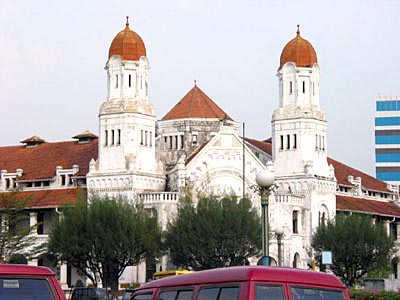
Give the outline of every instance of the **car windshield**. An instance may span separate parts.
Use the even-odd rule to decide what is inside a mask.
[[[317,288],[305,287],[291,287],[290,292],[291,290],[292,297],[290,297],[294,300],[344,300],[345,298],[344,293],[340,290],[321,289]]]
[[[56,299],[53,291],[52,291],[48,281],[44,278],[22,278],[4,277],[0,277],[0,299],[15,300],[52,300]]]

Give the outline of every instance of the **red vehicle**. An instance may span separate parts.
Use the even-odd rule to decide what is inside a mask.
[[[0,264],[0,299],[15,300],[67,300],[58,282],[55,277],[55,275],[49,268],[24,265]]]
[[[319,272],[288,268],[283,268],[259,266],[248,266],[246,267],[233,267],[201,271],[152,281],[141,286],[132,295],[131,300],[234,300],[349,300],[349,296],[346,288],[338,278],[333,275]]]

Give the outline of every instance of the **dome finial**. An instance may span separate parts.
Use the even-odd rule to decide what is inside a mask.
[[[194,86],[197,87],[197,80],[194,80]]]
[[[297,35],[300,35],[300,25],[297,25],[297,33],[296,31]]]
[[[129,16],[126,16],[126,27],[129,27]]]

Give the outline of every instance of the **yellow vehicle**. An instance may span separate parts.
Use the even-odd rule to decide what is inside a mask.
[[[193,271],[185,270],[168,270],[166,271],[159,271],[154,273],[153,276],[153,280],[154,280],[166,277],[172,276],[185,274],[190,273],[194,272]]]

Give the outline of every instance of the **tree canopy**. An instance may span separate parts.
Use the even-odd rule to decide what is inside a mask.
[[[257,210],[253,208],[249,199],[244,198],[239,200],[234,196],[225,196],[220,200],[215,197],[201,197],[198,201],[196,207],[192,202],[190,198],[186,197],[179,205],[176,218],[168,224],[165,236],[165,244],[167,249],[169,249],[170,258],[175,265],[196,270],[238,265],[246,264],[249,257],[259,254],[261,246],[260,219]]]
[[[101,280],[103,287],[110,287],[115,296],[118,289],[118,279],[126,267],[130,265],[137,265],[148,256],[155,256],[159,255],[161,239],[161,230],[157,224],[157,220],[149,215],[142,205],[132,205],[120,197],[116,198],[103,197],[92,195],[88,205],[82,200],[78,200],[78,204],[74,207],[64,208],[61,220],[53,224],[49,237],[49,251],[57,255],[60,259],[68,262],[88,277],[97,286],[97,278]]]
[[[387,232],[383,225],[379,223],[373,224],[371,216],[356,214],[354,213],[350,215],[338,214],[334,220],[330,220],[327,224],[321,224],[317,229],[312,238],[312,246],[317,254],[317,261],[320,261],[321,249],[332,251],[332,264],[329,268],[348,286],[352,286],[356,283],[369,272],[375,270],[379,269],[387,265],[394,250],[394,240],[389,237]]]
[[[13,258],[17,256],[29,257],[36,254],[40,249],[40,247],[35,246],[36,238],[31,235],[36,228],[38,224],[30,225],[30,217],[28,211],[26,211],[28,199],[21,196],[18,190],[15,190],[10,192],[0,193],[0,216],[1,220],[0,225],[0,263],[9,262],[14,262]]]

